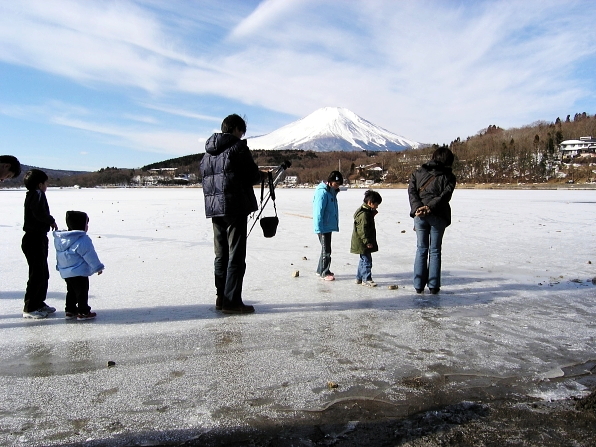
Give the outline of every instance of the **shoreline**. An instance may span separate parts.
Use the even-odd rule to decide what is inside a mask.
[[[596,190],[596,183],[590,184],[515,184],[509,184],[489,183],[475,184],[458,183],[455,189],[478,190]],[[145,186],[122,186],[112,185],[89,187],[59,186],[50,186],[49,189],[139,189],[202,189],[202,184],[194,184],[190,185],[167,185]],[[408,184],[374,184],[361,187],[357,186],[348,188],[347,190],[388,189],[408,189]],[[305,187],[287,187],[283,185],[278,185],[275,189],[315,189],[316,185]],[[19,187],[0,187],[0,191],[12,191],[27,190],[23,185]],[[260,189],[260,186],[255,185],[254,189]]]

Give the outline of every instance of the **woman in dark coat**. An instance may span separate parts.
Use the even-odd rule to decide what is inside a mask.
[[[417,236],[417,248],[414,266],[414,286],[417,293],[422,293],[425,287],[428,286],[432,294],[438,294],[441,284],[441,252],[442,240],[445,229],[451,222],[451,209],[449,203],[456,185],[456,178],[452,172],[452,166],[454,159],[453,153],[446,147],[441,147],[434,152],[431,160],[412,173],[409,183],[408,192],[411,209],[410,216],[414,218],[414,226]]]

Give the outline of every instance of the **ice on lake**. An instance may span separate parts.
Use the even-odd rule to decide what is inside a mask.
[[[443,283],[440,295],[416,295],[411,283],[415,243],[406,190],[379,190],[384,199],[376,219],[380,250],[373,255],[373,277],[379,285],[375,290],[353,284],[358,257],[349,253],[352,215],[363,198],[363,189],[340,192],[340,233],[333,234],[332,268],[338,281],[324,282],[314,276],[320,247],[312,229],[312,190],[277,189],[277,206],[280,222],[276,237],[265,240],[257,224],[249,238],[243,301],[256,307],[254,315],[226,316],[214,310],[212,229],[204,215],[202,190],[195,188],[171,189],[48,189],[49,208],[63,229],[66,210],[83,210],[90,215],[89,233],[107,270],[90,280],[90,307],[99,314],[95,322],[64,321],[65,283],[53,269],[56,254],[50,243],[50,280],[47,303],[59,309],[55,316],[38,322],[22,319],[22,301],[28,269],[21,249],[24,190],[1,190],[0,326],[0,443],[7,445],[45,445],[84,442],[123,444],[132,439],[187,439],[209,430],[259,424],[292,418],[348,400],[374,399],[392,404],[404,414],[431,406],[440,395],[458,399],[482,398],[487,393],[520,393],[552,400],[584,392],[596,364],[596,289],[590,280],[596,276],[596,190],[456,190],[452,201],[453,223],[446,231],[443,246]],[[274,214],[270,206],[263,215]]]

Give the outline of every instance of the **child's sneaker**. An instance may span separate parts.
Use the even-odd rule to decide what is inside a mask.
[[[40,319],[47,318],[48,314],[45,312],[41,310],[35,310],[37,311],[27,312],[23,312],[23,316],[24,318],[33,319]]]
[[[356,279],[355,282],[355,284],[362,284],[362,280],[360,279]]]
[[[79,321],[90,320],[95,318],[97,314],[94,312],[89,312],[86,314],[78,314],[77,319]]]
[[[68,320],[76,319],[77,317],[77,313],[67,312],[65,312],[65,319]]]
[[[38,310],[39,310],[48,314],[56,312],[56,308],[49,306],[45,304]]]
[[[377,284],[371,279],[372,280],[364,281],[362,283],[363,286],[373,287],[377,287]]]

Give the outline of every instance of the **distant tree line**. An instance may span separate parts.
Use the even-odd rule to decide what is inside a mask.
[[[462,140],[458,137],[447,145],[456,155],[454,171],[461,183],[540,183],[556,181],[555,177],[556,171],[562,171],[575,181],[584,181],[595,178],[593,160],[589,156],[561,162],[558,147],[562,141],[587,136],[596,136],[596,117],[583,112],[556,119],[552,122],[538,121],[520,128],[505,129],[493,124],[481,130],[475,135]],[[432,153],[440,145],[435,144],[419,149],[400,152],[359,151],[347,152],[318,152],[299,150],[252,150],[253,156],[258,166],[277,166],[288,159],[293,164],[286,174],[298,177],[298,182],[313,184],[325,179],[331,170],[340,170],[349,181],[364,179],[376,181],[380,179],[380,171],[367,169],[373,166],[380,166],[384,183],[407,183],[411,172],[430,158]],[[177,174],[194,174],[200,182],[199,164],[204,154],[198,153],[162,161],[134,169],[103,168],[96,172],[71,175],[50,175],[50,185],[92,187],[99,185],[125,186],[137,175],[149,175],[149,169],[177,168]],[[22,178],[3,183],[2,187],[22,184]]]
[[[50,177],[50,185],[66,187],[77,185],[81,187],[110,186],[128,186],[135,175],[135,169],[121,169],[114,167],[105,167],[107,168],[102,168],[98,171],[89,173],[83,173],[70,176]]]

